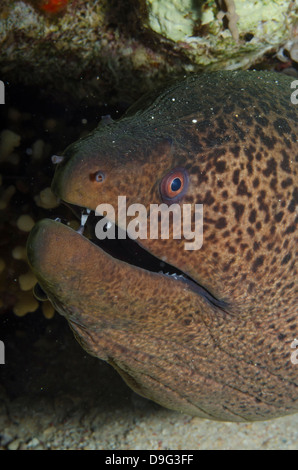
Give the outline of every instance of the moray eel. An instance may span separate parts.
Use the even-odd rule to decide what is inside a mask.
[[[291,103],[291,78],[268,72],[225,72],[189,76],[152,97],[144,97],[118,121],[107,119],[90,134],[69,146],[58,160],[52,189],[66,203],[94,211],[99,203],[110,203],[117,209],[118,195],[126,195],[128,205],[141,202],[149,212],[150,204],[203,204],[203,243],[200,249],[186,251],[183,238],[101,241],[84,236],[58,221],[42,220],[33,228],[28,241],[28,259],[42,289],[58,311],[67,319],[81,345],[91,354],[110,363],[134,391],[168,408],[209,419],[232,421],[263,420],[298,412],[298,366],[292,358],[298,336],[297,311],[296,225],[297,221],[297,106]]]

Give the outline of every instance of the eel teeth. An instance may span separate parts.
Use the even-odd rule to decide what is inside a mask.
[[[85,225],[90,214],[90,209],[86,209],[86,213],[83,211],[81,215],[81,224],[77,232],[78,233],[82,235],[83,235]]]

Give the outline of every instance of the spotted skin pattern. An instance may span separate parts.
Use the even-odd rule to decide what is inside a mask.
[[[28,258],[41,285],[59,312],[67,318],[79,341],[88,352],[111,363],[135,391],[167,407],[205,418],[232,421],[265,420],[298,411],[298,366],[291,362],[291,343],[298,337],[297,304],[297,216],[298,182],[297,107],[291,103],[291,78],[279,74],[260,72],[216,72],[209,74],[189,77],[171,86],[153,99],[145,97],[120,120],[97,128],[93,133],[66,148],[63,162],[58,165],[52,188],[64,201],[94,210],[99,203],[107,202],[117,207],[117,195],[126,195],[128,204],[161,204],[160,180],[175,167],[185,168],[189,176],[189,189],[179,203],[204,204],[204,240],[201,250],[189,251],[184,249],[185,240],[140,240],[140,244],[151,253],[187,274],[222,304],[215,305],[181,280],[133,266],[112,257],[83,237],[62,224],[48,220],[42,221],[33,229],[28,242]],[[103,184],[96,183],[92,177],[98,170],[106,174]]]

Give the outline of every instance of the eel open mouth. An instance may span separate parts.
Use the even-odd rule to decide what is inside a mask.
[[[147,271],[169,277],[178,281],[183,282],[193,291],[205,299],[210,304],[224,311],[228,310],[228,304],[224,300],[218,299],[209,291],[185,273],[174,266],[160,259],[141,246],[137,241],[130,238],[127,232],[125,239],[118,239],[118,232],[119,228],[115,224],[115,238],[106,238],[102,240],[96,237],[95,230],[96,223],[104,217],[96,216],[94,211],[67,203],[63,203],[67,205],[81,222],[81,224],[77,232],[84,236],[86,234],[90,242],[114,258],[131,265],[138,267]],[[106,230],[109,230],[111,227],[106,226]],[[55,220],[61,222],[60,218]]]

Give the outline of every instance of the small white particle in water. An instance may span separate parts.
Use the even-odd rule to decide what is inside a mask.
[[[86,118],[83,118],[81,121],[82,124],[87,124],[87,122],[88,122]]]
[[[175,98],[172,98],[172,101],[175,102]]]
[[[151,119],[154,119],[154,116],[151,116]]]
[[[197,123],[197,121],[198,120],[194,119],[193,118],[192,123]]]

